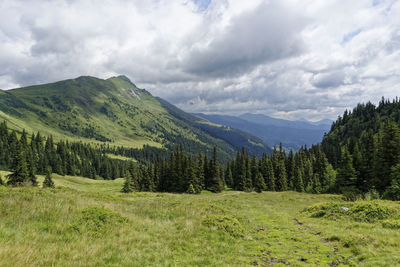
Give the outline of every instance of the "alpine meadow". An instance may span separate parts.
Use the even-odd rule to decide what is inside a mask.
[[[400,22],[400,1],[315,1],[284,0],[218,1],[214,0],[82,1],[4,0],[0,5],[0,97],[0,266],[400,266]]]

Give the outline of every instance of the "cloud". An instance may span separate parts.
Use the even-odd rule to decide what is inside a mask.
[[[373,1],[262,0],[245,1],[223,0],[151,0],[147,1],[107,0],[96,1],[60,0],[2,0],[0,5],[0,88],[6,89],[88,75],[104,78],[118,74],[125,74],[136,84],[188,111],[238,114],[248,112],[255,112],[292,119],[305,118],[316,120],[327,117],[334,119],[346,109],[366,101],[378,102],[382,96],[394,98],[400,89],[400,1],[386,0]]]
[[[241,74],[253,69],[257,65],[297,55],[302,52],[302,41],[299,34],[305,25],[305,18],[287,9],[278,1],[263,2],[253,9],[232,18],[230,24],[216,32],[210,42],[205,45],[196,43],[191,47],[187,57],[184,59],[183,66],[185,71],[198,75],[208,77],[216,77]]]

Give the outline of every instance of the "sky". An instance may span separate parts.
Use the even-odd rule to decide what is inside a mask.
[[[400,95],[400,0],[222,0],[0,0],[0,88],[7,89],[68,79],[84,75],[106,78],[117,75],[126,75],[139,87],[165,99],[186,111],[237,115],[248,112],[293,120],[303,118],[314,121],[325,118],[333,119],[358,103],[370,101],[376,103],[384,96],[389,99]]]

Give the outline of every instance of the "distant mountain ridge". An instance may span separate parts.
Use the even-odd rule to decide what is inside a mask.
[[[31,86],[5,91],[0,90],[0,120],[8,121],[8,127],[20,130],[25,129],[29,132],[35,132],[40,131],[42,135],[52,135],[57,139],[81,140],[85,142],[106,143],[113,145],[129,147],[140,147],[145,144],[161,148],[172,149],[180,144],[184,145],[187,151],[194,153],[201,151],[212,151],[213,146],[217,146],[220,152],[221,158],[231,158],[242,144],[252,153],[270,152],[271,150],[262,140],[249,134],[225,128],[219,125],[213,125],[202,119],[195,117],[180,110],[176,111],[174,106],[161,99],[157,99],[144,89],[140,89],[125,76],[112,77],[106,80],[88,76],[82,76],[77,78],[46,84]],[[232,135],[241,136],[236,141],[231,138]]]
[[[194,115],[208,120],[211,122],[246,131],[260,138],[270,146],[277,146],[281,142],[286,149],[298,150],[301,146],[305,145],[310,146],[321,142],[325,133],[329,132],[332,121],[326,119],[318,122],[298,121],[292,121],[274,118],[265,115],[248,113],[237,116],[232,116],[226,115],[194,113]]]

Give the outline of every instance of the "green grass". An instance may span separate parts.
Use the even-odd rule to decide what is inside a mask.
[[[0,266],[273,266],[323,266],[350,265],[373,266],[399,266],[400,231],[386,220],[371,223],[357,221],[349,217],[314,217],[308,212],[303,212],[306,208],[318,203],[340,203],[344,206],[349,203],[340,201],[340,196],[303,194],[292,192],[265,192],[260,194],[231,191],[215,194],[207,192],[197,195],[154,193],[136,193],[126,194],[118,193],[124,180],[106,181],[97,181],[84,178],[53,175],[57,189],[25,188],[12,188],[0,187]],[[400,210],[399,202],[378,201],[380,205]],[[44,177],[39,177],[40,184]]]

